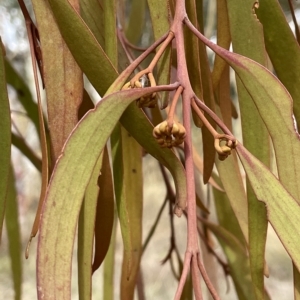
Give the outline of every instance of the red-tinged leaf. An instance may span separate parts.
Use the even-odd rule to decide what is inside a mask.
[[[103,156],[103,162],[100,175],[99,176],[98,183],[100,190],[98,199],[96,215],[95,232],[95,251],[92,269],[93,273],[99,268],[103,261],[106,255],[109,248],[112,233],[114,218],[114,192],[112,175],[107,148],[105,146]]]
[[[267,216],[268,220],[276,232],[278,236],[291,258],[298,271],[300,270],[300,256],[298,247],[300,235],[299,231],[300,221],[300,205],[291,195],[265,165],[264,165],[249,152],[240,144],[237,147],[237,152],[250,181],[257,198],[265,204],[267,211]]]
[[[5,217],[6,225],[9,247],[9,252],[11,263],[12,273],[14,288],[15,295],[14,300],[21,300],[22,271],[22,246],[21,241],[20,228],[18,218],[18,209],[17,196],[15,186],[15,177],[13,173],[13,168],[10,168],[9,182],[7,184],[7,196]]]
[[[142,96],[163,90],[176,88],[178,84],[167,86],[130,90],[115,93],[102,99],[94,110],[89,111],[78,124],[66,144],[53,172],[49,185],[41,218],[41,226],[38,244],[37,270],[38,276],[38,294],[39,300],[50,295],[57,298],[70,299],[71,269],[71,261],[73,244],[77,221],[84,193],[96,161],[115,125],[127,106],[133,101]],[[156,156],[170,167],[177,178],[177,189],[185,191],[185,182],[184,171],[181,164],[173,153],[169,149],[161,150],[154,146],[151,153],[160,152]],[[138,135],[146,135],[143,131]],[[66,214],[68,218],[66,223]]]
[[[4,49],[0,38],[0,126],[1,130],[0,147],[1,151],[0,160],[0,241],[2,232],[3,220],[5,212],[5,205],[7,194],[7,188],[9,181],[10,166],[11,154],[11,122],[9,101],[7,92],[5,71],[4,64]]]
[[[111,84],[118,74],[117,71],[92,33],[78,13],[67,0],[48,0],[54,16],[64,39],[78,64],[82,70],[87,76],[90,81],[100,94],[103,95]]]
[[[47,103],[48,121],[50,129],[51,149],[52,164],[54,164],[68,136],[78,121],[77,116],[79,106],[82,100],[83,88],[83,80],[82,73],[62,37],[51,10],[47,1],[33,1],[33,5],[38,26],[40,33],[40,38],[43,57],[43,69],[45,86],[47,98]],[[51,32],[51,40],[49,37],[49,32]]]

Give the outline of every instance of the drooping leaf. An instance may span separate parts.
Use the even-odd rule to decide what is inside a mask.
[[[230,202],[231,206],[238,221],[241,230],[243,234],[243,238],[248,244],[248,216],[247,199],[242,179],[237,161],[233,155],[229,156],[225,161],[221,161],[217,160],[216,164],[223,187],[227,195]],[[239,239],[242,243],[241,237],[235,233],[235,234]]]
[[[105,257],[104,263],[103,278],[103,299],[112,300],[114,299],[114,295],[115,287],[114,289],[115,259],[116,237],[116,229],[117,219],[115,216],[114,220],[114,224],[112,233],[111,238],[111,242],[106,256]]]
[[[292,259],[295,266],[300,270],[300,255],[298,249],[298,243],[300,236],[299,230],[298,229],[300,225],[300,208],[299,204],[284,187],[274,175],[257,159],[240,144],[237,147],[237,152],[248,176],[249,180],[256,195],[259,200],[265,203],[267,211],[267,216],[270,223],[276,232],[283,245]]]
[[[9,180],[7,184],[7,196],[5,217],[9,247],[9,252],[11,263],[15,296],[14,299],[19,300],[21,299],[22,271],[22,262],[21,258],[22,252],[22,246],[21,241],[20,228],[18,218],[18,209],[17,196],[15,186],[15,177],[13,173],[14,172],[12,168],[10,168],[10,173]]]
[[[226,0],[221,0],[217,1],[217,44],[223,48],[228,49],[229,49],[231,40],[229,24],[227,6]],[[214,65],[212,73],[212,80],[214,91],[221,81],[221,77],[224,71],[225,66],[226,64],[227,63],[218,56],[216,56],[214,61]]]
[[[103,261],[107,253],[110,244],[113,227],[114,217],[114,192],[112,174],[108,153],[107,147],[105,146],[103,156],[103,162],[101,170],[101,174],[99,175],[98,184],[100,189],[98,201],[97,206],[96,217],[95,230],[95,245],[94,258],[93,262],[92,271],[95,272],[99,268]]]
[[[50,0],[49,3],[62,35],[69,48],[81,69],[85,73],[92,84],[101,95],[103,95],[116,77],[118,73],[107,56],[104,51],[83,20],[77,12],[67,0]]]
[[[142,169],[142,150],[140,146],[126,130],[118,124],[111,137],[112,150],[114,173],[114,183],[117,207],[124,247],[121,280],[120,299],[133,299],[142,251],[142,224],[143,192]]]
[[[78,109],[82,100],[83,90],[83,80],[82,73],[62,37],[49,5],[47,1],[33,1],[33,6],[40,34],[40,38],[43,57],[43,70],[45,86],[47,98],[47,104],[48,122],[51,129],[50,133],[51,145],[51,153],[52,163],[53,165],[61,152],[61,150],[68,136],[78,121],[77,117]],[[51,32],[51,38],[49,38],[49,32]]]
[[[90,110],[78,124],[65,145],[61,156],[56,165],[49,184],[41,219],[41,226],[38,245],[37,274],[38,272],[38,296],[40,300],[46,295],[50,294],[57,298],[70,299],[71,259],[72,250],[77,221],[84,193],[94,166],[107,140],[119,118],[130,103],[141,96],[162,90],[177,88],[176,84],[174,85],[123,91],[112,94],[102,99],[94,110]],[[178,190],[185,190],[185,184],[184,173],[181,165],[171,150],[165,150],[159,151],[168,166],[172,166],[173,172],[179,180],[176,180]],[[68,215],[68,222],[64,222],[66,217]],[[182,188],[178,186],[183,184]]]
[[[169,4],[168,0],[163,2],[159,0],[148,0],[148,4],[151,18],[153,31],[154,39],[157,40],[162,36],[169,31],[170,26],[170,22],[169,18],[170,18]],[[157,84],[167,84],[170,82],[171,70],[171,44],[166,50],[158,62],[157,67]],[[169,99],[169,93],[165,92],[160,94],[160,109],[164,108],[168,105]]]
[[[100,170],[102,165],[103,155],[103,151],[99,157],[95,165],[93,170],[85,192],[84,197],[80,211],[79,219],[78,224],[78,251],[77,255],[78,263],[78,287],[79,299],[91,299],[92,293],[92,264],[94,245],[94,234],[96,214],[97,202],[99,195],[98,176],[99,178]]]
[[[103,28],[105,28],[105,24],[103,6],[103,1],[95,0],[80,0],[80,14],[82,18],[90,30],[97,40],[98,44],[99,43],[103,48],[105,44],[104,32]]]
[[[7,193],[7,188],[9,181],[10,166],[11,146],[11,128],[10,107],[9,102],[6,85],[6,79],[4,63],[4,51],[2,47],[2,42],[0,38],[0,102],[0,126],[1,130],[0,147],[1,151],[0,158],[0,239],[1,241],[2,228],[5,211],[5,205]]]
[[[252,59],[263,65],[266,65],[266,60],[265,47],[262,28],[253,12],[253,1],[249,0],[245,1],[235,1],[229,0],[227,3],[229,20],[233,51],[243,55]],[[249,235],[249,250],[252,279],[258,299],[262,299],[264,294],[264,256],[267,231],[267,224],[266,211],[264,205],[256,200],[256,196],[247,184],[248,213]],[[268,167],[270,163],[270,154],[269,137],[265,125],[259,115],[259,113],[248,92],[238,77],[237,79],[237,89],[239,101],[243,139],[243,143],[247,148],[252,153]]]
[[[130,4],[131,4],[128,23],[125,29],[126,33],[126,36],[130,42],[136,45],[139,41],[143,33],[146,19],[146,4],[147,4],[146,0],[132,0]]]
[[[259,8],[255,10],[255,11],[260,22],[262,22],[266,49],[271,60],[277,76],[284,85],[291,95],[294,101],[293,111],[299,127],[300,117],[300,101],[298,100],[300,95],[300,84],[299,80],[300,66],[300,51],[299,46],[280,6],[279,1],[269,0],[259,2]],[[275,31],[274,28],[278,28]],[[293,59],[286,59],[291,58]]]

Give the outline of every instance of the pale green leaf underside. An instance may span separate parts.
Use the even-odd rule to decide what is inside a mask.
[[[237,151],[239,156],[247,174],[253,189],[258,199],[266,204],[267,212],[267,216],[269,221],[278,235],[284,246],[291,257],[296,267],[300,270],[300,257],[299,246],[300,234],[299,230],[300,222],[300,207],[296,200],[292,197],[273,174],[257,159],[241,145],[237,145]]]

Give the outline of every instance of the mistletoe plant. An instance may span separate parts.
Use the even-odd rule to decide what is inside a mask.
[[[299,120],[299,47],[276,0],[266,0],[260,6],[252,1],[217,0],[217,44],[204,36],[204,10],[202,2],[193,0],[147,1],[155,40],[153,44],[144,49],[135,45],[143,33],[136,23],[143,22],[147,2],[131,0],[131,11],[126,24],[125,9],[127,2],[106,0],[97,1],[75,0],[32,0],[36,20],[34,24],[22,0],[18,0],[27,24],[38,102],[28,113],[39,131],[42,151],[42,165],[22,139],[17,143],[14,135],[12,141],[42,171],[42,187],[40,201],[30,240],[38,233],[37,286],[38,299],[71,299],[71,278],[72,256],[76,230],[78,226],[78,283],[80,299],[91,299],[92,274],[105,262],[105,271],[113,269],[112,253],[115,236],[114,223],[114,203],[116,203],[124,248],[120,293],[122,299],[133,299],[136,286],[143,300],[142,286],[138,279],[142,254],[150,240],[167,201],[175,214],[187,219],[187,240],[184,260],[180,257],[175,239],[173,215],[170,215],[171,233],[170,250],[164,262],[169,261],[175,274],[172,253],[177,256],[180,273],[174,299],[192,299],[185,285],[191,273],[192,287],[196,299],[203,299],[201,285],[203,279],[213,299],[220,299],[219,293],[209,278],[200,251],[199,242],[203,243],[217,259],[227,276],[231,276],[239,299],[270,299],[264,285],[264,275],[269,276],[264,254],[268,222],[273,227],[291,259],[294,267],[295,299],[300,299],[300,258],[298,249],[300,216],[300,157],[300,145],[297,127]],[[167,195],[152,230],[142,245],[142,151],[158,159],[167,189]],[[4,59],[1,66],[3,141],[1,195],[2,204],[9,194],[6,187],[10,184],[10,114],[5,88]],[[203,173],[203,179],[212,189],[219,224],[214,223],[208,219],[209,209],[203,203],[196,188],[196,169]],[[235,72],[239,105],[238,111],[230,99],[229,65]],[[94,107],[83,85],[83,72],[102,98]],[[48,119],[44,120],[39,93],[38,68],[46,91]],[[238,142],[232,131],[232,116],[241,115],[243,140]],[[226,263],[215,253],[210,234],[214,234],[224,251]],[[192,138],[202,130],[203,164]],[[7,82],[18,88],[11,79],[17,76],[6,60]],[[206,50],[206,45],[216,54],[212,69]],[[104,299],[111,299],[112,288],[106,280]],[[165,167],[169,170],[174,180],[176,192],[172,188]],[[295,62],[286,64],[283,54],[292,56]],[[238,163],[238,157],[246,174],[246,190],[242,171]],[[277,173],[271,163],[273,148]],[[228,51],[231,43],[235,52]],[[272,62],[268,69],[267,56]],[[139,50],[142,54],[134,58]],[[29,107],[24,100],[25,110]]]

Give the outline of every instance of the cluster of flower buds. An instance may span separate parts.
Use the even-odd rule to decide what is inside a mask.
[[[156,82],[154,77],[152,73],[142,75],[138,80],[132,80],[128,82],[123,86],[122,90],[134,88],[154,87],[156,86]],[[152,94],[145,96],[142,97],[137,100],[137,104],[139,108],[144,107],[153,108],[156,106],[157,102],[157,97],[156,93],[152,93]]]
[[[222,161],[224,161],[231,153],[232,149],[234,149],[235,148],[237,144],[237,140],[236,140],[229,136],[228,135],[220,134],[215,139],[215,148],[218,154],[219,159]],[[224,142],[226,143],[221,143]]]
[[[169,126],[167,121],[164,121],[156,126],[153,130],[153,135],[157,140],[161,147],[166,147],[171,148],[175,146],[178,146],[183,143],[184,139],[186,135],[186,131],[184,127],[179,123],[174,121],[172,126]]]

